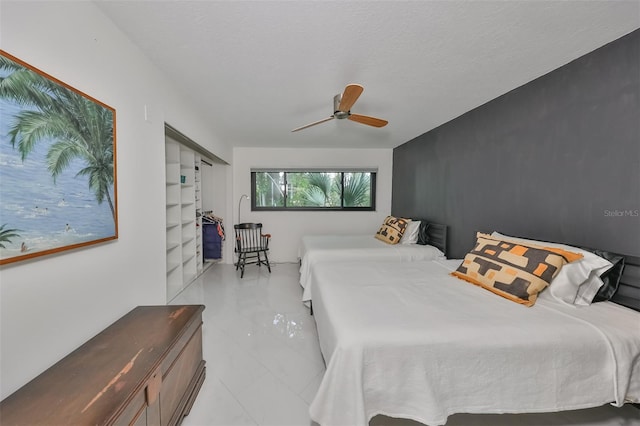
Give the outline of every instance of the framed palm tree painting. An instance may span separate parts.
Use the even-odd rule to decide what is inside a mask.
[[[0,265],[117,239],[118,235],[116,180],[115,110],[5,52],[0,49]]]

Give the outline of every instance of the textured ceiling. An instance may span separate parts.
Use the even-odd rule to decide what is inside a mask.
[[[206,112],[220,140],[236,146],[392,148],[403,143],[640,27],[640,0],[629,1],[456,1],[95,1],[101,10],[182,90]],[[360,83],[366,88],[351,112],[388,119],[389,124],[381,130],[346,120],[333,120],[292,134],[291,129],[332,115],[332,99],[349,83]]]

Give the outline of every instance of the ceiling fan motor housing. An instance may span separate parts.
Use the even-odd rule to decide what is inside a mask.
[[[335,95],[333,100],[334,106],[334,117],[338,119],[343,119],[347,118],[350,114],[350,111],[340,111],[339,108],[340,103],[342,98],[342,94],[338,94],[336,95]]]

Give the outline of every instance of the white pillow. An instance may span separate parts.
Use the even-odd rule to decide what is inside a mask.
[[[418,240],[421,221],[413,221],[409,219],[404,219],[408,221],[408,225],[400,241],[400,244],[416,244]]]
[[[507,236],[493,231],[492,236],[508,241],[517,242],[524,244],[532,244],[540,246],[553,247],[582,254],[584,258],[564,265],[558,274],[552,281],[549,287],[548,292],[553,298],[567,304],[576,305],[590,305],[598,291],[603,284],[600,275],[611,267],[612,263],[605,259],[591,252],[575,247],[563,244],[539,241]]]

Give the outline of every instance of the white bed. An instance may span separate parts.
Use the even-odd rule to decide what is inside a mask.
[[[448,416],[455,413],[524,413],[547,412],[594,407],[610,403],[620,406],[627,401],[638,402],[640,397],[640,313],[609,302],[602,302],[579,308],[562,304],[542,293],[533,308],[524,307],[449,275],[461,261],[444,261],[329,263],[314,265],[313,276],[318,285],[314,289],[313,304],[322,353],[327,365],[326,373],[310,409],[311,418],[323,426],[346,425],[365,425],[377,414],[410,419],[429,425],[445,425]]]
[[[372,235],[315,235],[311,236],[303,236],[299,249],[300,267],[300,283],[303,288],[303,303],[312,300],[312,271],[315,266],[326,262],[338,263],[368,261],[407,262],[421,260],[445,259],[445,254],[435,246],[431,245],[411,244],[400,244],[390,245],[377,239]]]

